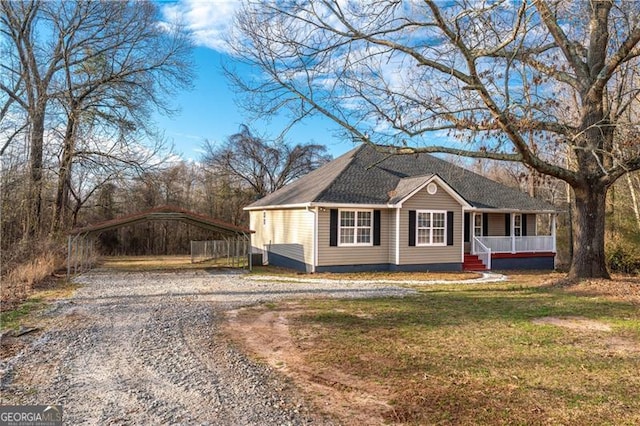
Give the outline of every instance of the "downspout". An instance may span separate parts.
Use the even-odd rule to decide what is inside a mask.
[[[318,260],[318,213],[317,208],[312,209],[310,206],[306,206],[307,211],[313,214],[314,218],[313,235],[312,249],[313,251],[312,260],[312,264],[311,273],[315,273]]]

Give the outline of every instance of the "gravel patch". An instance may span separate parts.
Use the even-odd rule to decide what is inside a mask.
[[[164,272],[122,272],[94,270],[75,279],[83,285],[71,299],[56,303],[45,315],[49,317],[51,326],[17,356],[0,361],[0,404],[63,404],[65,424],[172,424],[259,425],[333,424],[334,420],[319,415],[299,396],[291,383],[267,367],[249,360],[221,335],[220,328],[226,310],[286,298],[333,297],[341,298],[399,296],[411,294],[414,290],[386,284],[325,281],[312,283],[266,282],[244,279],[241,273],[196,271]]]
[[[311,283],[322,284],[341,285],[371,286],[372,284],[405,285],[419,286],[426,285],[449,284],[467,284],[492,283],[505,281],[509,278],[502,274],[490,272],[483,272],[480,277],[461,280],[392,280],[388,279],[370,280],[353,280],[331,279],[306,278],[292,277],[264,276],[250,276],[246,277],[247,280],[260,281],[285,282]]]

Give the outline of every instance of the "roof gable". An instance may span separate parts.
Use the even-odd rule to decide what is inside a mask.
[[[388,204],[392,205],[395,207],[402,207],[402,204],[422,190],[429,184],[433,182],[443,189],[448,195],[464,207],[472,207],[459,194],[437,175],[429,175],[425,176],[411,177],[401,179],[398,184],[395,191],[392,191],[393,196],[390,195]]]

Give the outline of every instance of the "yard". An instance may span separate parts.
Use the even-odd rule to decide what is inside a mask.
[[[552,285],[559,276],[528,274],[514,276],[506,283],[462,286],[446,285],[420,287],[418,295],[403,298],[285,301],[241,310],[232,316],[229,330],[247,349],[294,379],[316,403],[320,409],[339,415],[345,423],[474,424],[640,424],[640,280],[636,278],[618,278],[611,283],[591,282],[572,287]]]

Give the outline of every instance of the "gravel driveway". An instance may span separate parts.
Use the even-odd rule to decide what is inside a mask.
[[[47,314],[50,325],[30,346],[11,359],[3,359],[0,365],[1,404],[63,404],[65,424],[211,424],[220,425],[267,424],[331,424],[332,420],[320,416],[307,407],[292,385],[265,366],[249,360],[219,333],[225,310],[281,298],[326,297],[365,297],[409,294],[412,290],[383,284],[323,282],[317,283],[263,282],[244,279],[240,273],[196,271],[172,272],[116,272],[112,270],[95,270],[79,277],[77,281],[84,284],[71,300],[57,302]]]

